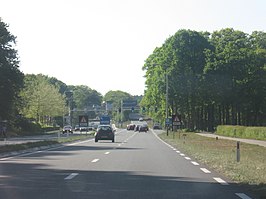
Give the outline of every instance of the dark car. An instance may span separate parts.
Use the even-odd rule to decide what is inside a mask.
[[[63,127],[63,134],[66,133],[73,133],[72,127],[69,125],[67,125]]]
[[[127,125],[127,130],[134,130],[136,125],[134,124],[131,124]]]
[[[95,136],[95,142],[98,142],[98,140],[112,140],[113,143],[115,139],[115,134],[113,128],[109,125],[99,125],[96,131]]]
[[[80,126],[80,132],[87,132],[88,131],[88,127],[82,126]]]
[[[79,131],[80,129],[79,125],[75,125],[74,130],[75,131]]]
[[[139,131],[139,129],[141,125],[140,124],[136,124],[134,130],[135,131]]]
[[[162,128],[162,126],[158,124],[155,124],[153,127],[154,130],[161,130]]]
[[[140,132],[147,132],[149,129],[147,124],[142,124],[141,126],[140,124],[139,131]]]

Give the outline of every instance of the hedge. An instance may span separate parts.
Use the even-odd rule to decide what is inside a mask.
[[[244,138],[255,139],[262,140],[266,140],[266,127],[252,127],[242,126],[224,125],[219,125],[217,128],[216,134],[221,135],[233,137]]]

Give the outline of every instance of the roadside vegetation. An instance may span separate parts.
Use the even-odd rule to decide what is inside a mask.
[[[44,147],[51,147],[52,145],[56,145],[65,143],[72,142],[80,140],[84,140],[95,137],[94,136],[94,133],[89,133],[86,135],[79,135],[66,137],[62,137],[51,140],[46,140],[35,142],[30,142],[21,144],[9,145],[8,144],[6,145],[0,146],[0,154],[6,154],[4,153],[23,151],[30,150],[35,148]]]
[[[141,105],[147,107],[150,116],[163,124],[166,117],[166,104],[168,103],[168,111],[169,115],[176,114],[179,119],[183,121],[184,128],[194,131],[198,130],[213,132],[218,125],[266,126],[266,33],[262,31],[255,31],[250,34],[231,28],[225,28],[211,33],[207,32],[199,32],[191,30],[179,30],[173,35],[166,39],[162,46],[155,48],[145,61],[143,68],[145,72],[146,82],[146,89]]]
[[[266,127],[255,127],[239,126],[225,125],[221,125],[217,127],[217,129],[216,134],[219,135],[225,136],[242,138],[253,139],[262,140],[266,140]]]
[[[165,141],[200,162],[207,165],[211,168],[224,175],[235,182],[239,183],[243,185],[248,185],[251,191],[253,191],[259,195],[263,198],[266,198],[266,148],[260,146],[242,143],[240,143],[240,162],[237,162],[236,157],[237,145],[236,141],[227,140],[210,138],[198,135],[196,133],[184,132],[180,131],[179,133],[175,132],[175,137],[171,131],[168,136],[164,133],[159,136]]]

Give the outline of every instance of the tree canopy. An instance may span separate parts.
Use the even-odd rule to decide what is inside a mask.
[[[243,32],[235,30],[231,28],[227,28],[212,33],[191,31],[192,30],[179,30],[173,36],[169,37],[161,47],[157,47],[153,52],[146,60],[143,68],[146,72],[146,89],[144,97],[142,101],[142,105],[148,107],[152,116],[163,121],[165,117],[166,91],[166,77],[169,83],[168,92],[169,113],[173,114],[177,114],[181,115],[186,128],[212,131],[218,124],[251,125],[266,125],[266,63],[265,48],[266,40],[265,33],[256,31],[249,35]]]
[[[19,62],[17,52],[14,48],[16,38],[8,30],[8,25],[3,22],[0,17],[0,121],[3,119],[9,119],[12,117],[14,117],[17,112],[17,104],[18,94],[23,85],[23,74],[18,68],[18,64]]]
[[[21,111],[22,115],[28,118],[34,119],[36,121],[42,123],[46,123],[52,117],[63,115],[66,111],[66,101],[63,95],[59,93],[59,88],[49,82],[46,76],[40,74],[38,75],[26,75],[24,79],[24,87],[20,94],[22,101],[23,105]]]

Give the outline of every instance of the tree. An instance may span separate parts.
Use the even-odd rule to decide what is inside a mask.
[[[241,31],[235,30],[231,28],[227,28],[212,33],[191,31],[192,30],[180,30],[166,40],[161,47],[156,48],[152,54],[147,58],[143,67],[146,72],[146,89],[141,104],[154,110],[150,107],[157,107],[156,111],[150,111],[149,114],[158,121],[163,122],[166,116],[166,76],[169,81],[168,88],[168,101],[170,114],[181,114],[185,127],[194,130],[204,130],[213,131],[216,126],[220,124],[247,125],[266,125],[266,33],[256,31],[249,35]]]
[[[46,76],[40,75],[26,75],[24,82],[25,87],[23,89],[20,94],[24,105],[20,112],[27,118],[30,118],[42,124],[47,124],[51,119],[51,117],[62,116],[66,111],[66,106],[65,99],[63,95],[59,93],[59,88],[54,86],[48,81]]]
[[[94,106],[100,106],[102,102],[102,95],[98,92],[97,91],[92,89],[87,86],[83,85],[78,85],[80,86],[68,86],[68,89],[72,91],[73,92],[73,96],[74,104],[75,108],[84,110],[86,108],[90,109]]]
[[[16,111],[17,113],[18,94],[23,85],[23,74],[18,68],[19,61],[17,55],[17,51],[13,48],[15,44],[15,37],[8,30],[8,25],[3,22],[0,17],[0,121],[3,119],[10,119],[11,117],[15,117]]]
[[[123,118],[125,118],[125,112],[122,113],[121,110],[121,101],[124,100],[132,100],[135,98],[130,94],[129,93],[122,91],[118,90],[116,91],[110,91],[106,93],[103,99],[106,103],[111,103],[112,105],[112,111],[109,112],[109,114],[112,114],[112,118],[115,118],[117,121],[121,120],[121,114],[123,114]]]

